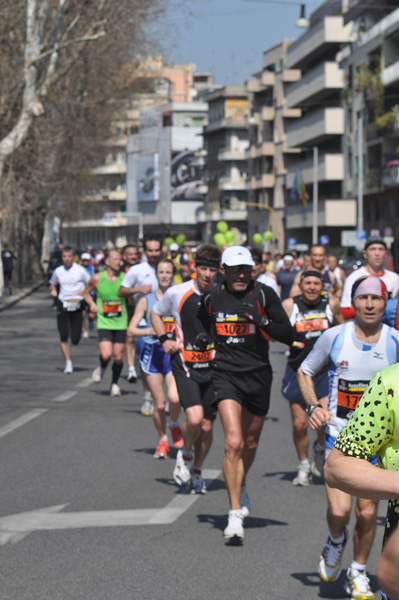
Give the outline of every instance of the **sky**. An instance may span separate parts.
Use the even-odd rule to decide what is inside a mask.
[[[261,70],[263,51],[283,40],[294,40],[306,30],[295,28],[295,22],[299,16],[301,2],[290,2],[282,0],[200,0],[171,0],[173,7],[164,18],[165,29],[168,33],[163,43],[165,47],[164,58],[170,64],[180,64],[195,63],[197,72],[214,72],[216,84],[243,84],[254,73]],[[307,18],[321,4],[321,0],[312,0],[306,3],[306,14]]]

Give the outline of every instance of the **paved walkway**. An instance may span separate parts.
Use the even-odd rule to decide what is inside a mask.
[[[2,311],[13,305],[20,300],[25,297],[29,295],[36,290],[42,286],[47,284],[47,279],[43,278],[37,278],[28,281],[17,288],[13,288],[13,293],[10,297],[6,292],[0,297],[0,311]]]

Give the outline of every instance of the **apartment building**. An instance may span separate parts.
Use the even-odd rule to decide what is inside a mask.
[[[310,243],[321,240],[333,248],[341,247],[341,230],[354,230],[356,223],[356,201],[351,195],[347,196],[343,185],[345,177],[343,148],[343,138],[345,131],[345,111],[342,105],[342,97],[344,89],[344,71],[336,59],[337,52],[345,45],[353,41],[355,37],[352,24],[344,22],[340,1],[326,0],[311,16],[309,29],[288,47],[286,55],[286,69],[300,69],[302,74],[300,80],[288,85],[286,92],[286,108],[291,109],[301,109],[302,116],[286,126],[286,143],[288,147],[302,150],[287,168],[286,179],[286,198],[285,223],[286,237],[298,243]],[[310,198],[307,206],[292,202],[290,195],[297,173],[300,175]]]
[[[198,95],[196,84],[201,91],[206,85],[213,85],[213,76],[208,73],[195,73],[195,65],[165,65],[161,55],[149,59],[127,64],[123,76],[129,79],[145,82],[138,89],[134,97],[126,99],[125,106],[114,119],[112,125],[113,136],[104,141],[102,156],[98,160],[99,166],[93,170],[92,188],[82,201],[82,209],[78,219],[62,223],[62,238],[64,242],[80,248],[90,245],[97,247],[104,245],[122,246],[133,236],[135,240],[143,227],[144,218],[139,214],[127,216],[127,157],[126,150],[129,136],[138,132],[141,112],[149,108],[171,102],[189,103]]]
[[[380,7],[366,0],[351,0],[344,15],[344,23],[352,27],[355,37],[353,43],[342,50],[337,58],[345,72],[345,125],[344,151],[345,173],[344,194],[359,199],[360,226],[368,234],[372,232],[385,236],[388,245],[392,244],[392,248],[395,258],[399,260],[399,244],[393,241],[399,236],[399,203],[397,198],[399,189],[399,9],[396,2],[387,1]]]
[[[246,154],[248,162],[248,224],[250,240],[254,233],[262,233],[268,229],[274,233],[274,240],[271,246],[277,247],[282,251],[285,246],[284,222],[285,218],[285,180],[288,168],[294,156],[300,151],[287,145],[286,129],[288,124],[301,116],[301,108],[288,108],[286,100],[286,90],[288,85],[299,80],[301,73],[299,69],[286,68],[286,54],[292,42],[284,41],[266,50],[263,54],[262,70],[254,74],[245,84],[249,96],[251,115],[249,119],[249,147]]]
[[[227,85],[212,91],[206,95],[208,106],[208,124],[203,130],[204,142],[206,195],[203,208],[199,213],[199,219],[203,226],[203,239],[211,239],[216,230],[216,223],[220,220],[226,220],[231,227],[235,227],[243,236],[247,236],[247,168],[246,151],[248,144],[248,97],[244,86],[236,85]]]

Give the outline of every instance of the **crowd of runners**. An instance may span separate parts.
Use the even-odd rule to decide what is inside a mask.
[[[53,299],[66,375],[73,372],[71,349],[96,324],[100,355],[91,377],[98,384],[111,371],[110,396],[121,396],[119,381],[126,361],[128,382],[143,386],[142,414],[153,418],[157,442],[154,446],[154,458],[167,459],[171,443],[177,451],[172,475],[177,485],[199,495],[208,492],[201,472],[212,442],[214,420],[219,414],[224,432],[223,472],[229,500],[229,511],[224,536],[227,544],[242,544],[244,537],[244,522],[251,510],[246,478],[255,456],[270,401],[273,375],[269,357],[270,340],[285,343],[287,363],[280,391],[291,407],[293,440],[300,464],[292,485],[307,487],[314,477],[322,477],[325,459],[328,539],[321,549],[318,568],[322,581],[333,582],[339,577],[354,496],[356,501],[353,559],[345,575],[346,594],[357,600],[374,599],[367,574],[367,561],[376,528],[378,498],[391,498],[385,540],[398,525],[399,486],[392,471],[398,470],[399,426],[395,426],[395,377],[399,372],[399,275],[386,268],[387,250],[384,238],[368,237],[363,252],[364,266],[347,274],[321,245],[314,245],[300,260],[294,251],[281,256],[242,246],[228,246],[222,251],[212,244],[181,248],[175,243],[166,248],[159,239],[149,236],[140,247],[130,243],[122,249],[102,250],[95,254],[89,247],[78,257],[72,248],[58,248],[49,264],[49,288]],[[398,553],[388,545],[379,572],[390,594],[398,593],[389,578],[389,565],[399,564]],[[317,432],[310,457],[308,427]],[[390,473],[374,468],[377,462]]]

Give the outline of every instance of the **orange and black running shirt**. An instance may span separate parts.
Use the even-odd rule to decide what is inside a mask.
[[[320,301],[317,305],[308,305],[302,300],[300,295],[293,297],[293,307],[290,319],[291,324],[294,330],[294,341],[291,346],[288,362],[291,368],[297,371],[300,365],[305,359],[311,351],[317,340],[324,331],[333,325],[333,316],[328,297],[322,297]]]
[[[213,342],[209,343],[205,351],[200,351],[195,342],[197,335],[203,330],[198,320],[198,314],[201,308],[203,294],[196,289],[194,279],[172,287],[167,290],[164,295],[155,305],[153,309],[154,313],[161,317],[168,315],[173,316],[175,323],[175,330],[176,340],[181,348],[179,352],[171,356],[171,365],[174,374],[193,378],[199,382],[209,381],[211,377],[210,372],[210,366],[214,356],[214,347]]]
[[[280,300],[272,288],[261,283],[252,281],[245,292],[230,292],[223,282],[205,296],[203,302],[204,306],[200,316],[205,329],[213,331],[215,347],[215,357],[212,367],[219,370],[237,372],[246,372],[257,369],[269,364],[269,345],[268,338],[272,338],[288,344],[292,341],[292,328]],[[269,318],[269,323],[265,329],[259,327],[249,318],[242,316],[248,306],[255,308],[263,316]]]

